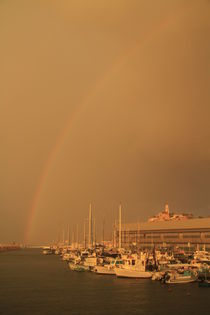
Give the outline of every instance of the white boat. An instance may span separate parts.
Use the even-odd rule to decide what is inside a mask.
[[[114,275],[116,274],[114,268],[115,270],[115,267],[122,265],[123,261],[122,259],[117,258],[115,259],[108,259],[108,263],[106,260],[103,264],[99,265],[97,264],[93,270],[95,273],[99,274],[110,275]]]
[[[138,278],[147,279],[151,278],[152,276],[151,272],[136,270],[138,269],[130,269],[120,268],[116,268],[114,269],[117,276],[118,277],[134,278]]]
[[[94,272],[98,274],[109,275],[115,275],[115,273],[114,268],[113,268],[109,265],[103,265],[105,266],[99,265],[97,265],[96,267],[95,265]]]
[[[84,264],[79,264],[72,262],[70,262],[68,263],[70,270],[81,272],[85,271],[89,271],[89,267],[87,266],[82,265]]]
[[[89,268],[94,268],[97,264],[97,257],[95,256],[90,256],[86,258],[85,258],[84,262],[84,266],[91,267]]]
[[[170,284],[184,284],[194,282],[197,280],[196,277],[191,274],[189,274],[189,273],[185,275],[186,274],[181,274],[174,272],[176,273],[169,273],[167,274],[165,279],[165,283]]]
[[[209,252],[204,250],[200,251],[199,250],[194,253],[194,258],[197,262],[209,264],[210,266],[210,254]]]
[[[152,275],[152,280],[157,280],[158,281],[162,280],[163,276],[164,276],[165,272],[158,271],[160,272],[157,271],[155,272],[153,272]]]
[[[72,255],[71,253],[64,253],[62,257],[62,260],[67,261],[69,261],[71,259]]]
[[[44,246],[42,250],[42,253],[45,255],[49,255],[53,253],[51,247],[49,246]]]
[[[152,273],[148,271],[146,271],[146,254],[141,253],[140,259],[134,256],[127,257],[127,259],[124,259],[124,264],[117,267],[114,270],[117,277],[136,278],[142,278],[147,279],[152,277]]]

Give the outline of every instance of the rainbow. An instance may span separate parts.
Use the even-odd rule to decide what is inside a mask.
[[[145,36],[142,40],[126,50],[121,57],[116,60],[102,75],[89,91],[88,93],[77,106],[77,110],[69,117],[68,121],[57,138],[53,147],[43,168],[42,174],[40,178],[39,183],[33,198],[31,206],[29,212],[25,231],[24,236],[24,243],[27,244],[29,240],[32,227],[35,216],[36,210],[49,174],[51,169],[52,169],[58,153],[60,150],[64,142],[69,131],[77,121],[78,117],[84,112],[105,85],[107,81],[125,65],[127,60],[134,55],[138,49],[152,42],[152,40],[159,36],[168,26],[172,26],[176,23],[177,19],[182,17],[193,7],[186,6],[188,7],[183,8],[182,11],[175,15],[170,15],[155,28],[149,31],[145,32]]]

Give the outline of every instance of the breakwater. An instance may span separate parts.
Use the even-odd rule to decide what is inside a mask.
[[[21,248],[20,245],[16,245],[15,243],[15,245],[7,244],[0,244],[0,253],[3,252],[8,251],[19,250]]]

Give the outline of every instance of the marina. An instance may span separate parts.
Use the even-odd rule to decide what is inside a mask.
[[[55,245],[50,248],[50,254],[54,254],[60,256],[61,260],[66,262],[71,271],[95,273],[101,275],[112,275],[121,278],[149,279],[161,281],[164,284],[185,284],[195,282],[199,283],[204,282],[204,287],[207,287],[210,279],[210,257],[208,252],[204,250],[197,251],[192,254],[181,252],[179,254],[171,252],[169,254],[166,249],[149,251],[149,250],[132,252],[131,250],[117,249],[110,249],[100,245],[90,249],[73,249],[69,246],[61,247]],[[45,246],[42,250],[42,254],[49,255],[49,249],[47,252]],[[183,260],[188,262],[183,262]]]
[[[189,246],[186,251],[178,244],[169,242],[161,244],[152,242],[149,246],[145,246],[145,242],[139,243],[126,243],[122,241],[124,231],[122,225],[122,206],[119,204],[119,211],[118,226],[115,225],[113,233],[114,237],[113,242],[104,241],[97,243],[95,235],[95,220],[93,219],[92,206],[90,203],[89,211],[88,224],[88,242],[86,242],[86,225],[84,225],[84,241],[79,244],[78,231],[78,224],[77,227],[77,241],[70,244],[70,238],[65,242],[63,236],[63,243],[58,243],[51,246],[43,246],[42,251],[43,255],[50,255],[54,254],[60,256],[62,261],[65,261],[71,271],[82,272],[89,272],[101,275],[111,275],[120,278],[150,279],[160,281],[164,284],[170,285],[179,284],[189,284],[195,282],[203,283],[203,287],[208,287],[210,278],[210,253],[207,249],[205,244],[198,243],[195,250]],[[189,215],[171,215],[169,212],[169,207],[167,203],[165,209],[152,219],[149,219],[149,225],[153,221],[163,221],[167,227],[167,232],[170,228],[170,219],[176,222],[178,217],[179,222],[183,220],[189,222],[188,226],[193,225],[191,217],[188,221]],[[208,236],[210,234],[205,233],[201,233]],[[69,234],[69,226],[68,228],[68,236]]]

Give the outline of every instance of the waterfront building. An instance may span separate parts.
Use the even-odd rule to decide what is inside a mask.
[[[194,250],[199,248],[201,249],[204,247],[210,251],[210,218],[191,218],[186,215],[173,215],[173,219],[170,219],[169,209],[167,205],[163,214],[158,217],[161,219],[149,220],[148,222],[144,222],[127,224],[122,224],[121,229],[121,246],[124,248],[129,248],[133,247],[142,248],[150,248],[155,246],[156,248],[165,247],[171,247],[173,248],[178,247],[184,249]],[[119,238],[119,230],[116,231],[117,241]]]

